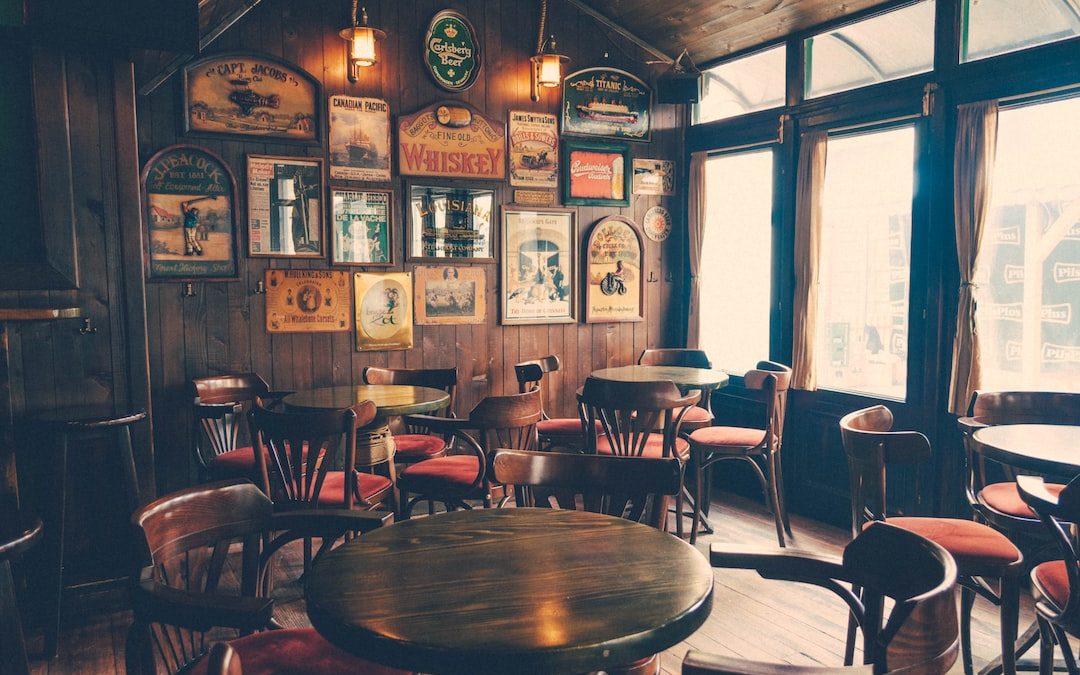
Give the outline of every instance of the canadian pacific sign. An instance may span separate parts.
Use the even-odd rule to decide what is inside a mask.
[[[459,102],[432,105],[411,115],[400,117],[398,123],[398,165],[402,175],[499,180],[504,179],[506,170],[506,140],[504,123],[487,118],[471,107]]]

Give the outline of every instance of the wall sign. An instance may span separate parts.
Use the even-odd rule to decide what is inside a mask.
[[[149,281],[232,279],[237,278],[237,258],[236,231],[238,216],[235,179],[227,166],[218,156],[205,149],[188,145],[174,145],[158,152],[148,161],[142,172],[142,178],[148,249],[147,262],[147,276]]]
[[[509,111],[509,141],[510,185],[520,187],[551,188],[557,187],[558,165],[558,134],[557,117],[551,114],[520,111]]]
[[[425,34],[423,59],[428,71],[438,86],[448,91],[459,92],[468,89],[475,81],[482,65],[480,48],[473,27],[463,15],[453,10],[442,10],[433,17]]]
[[[551,207],[555,205],[555,195],[553,192],[541,190],[533,190],[515,189],[513,192],[513,202],[518,205],[540,207]]]
[[[643,319],[642,304],[643,291],[642,246],[640,235],[631,220],[621,216],[610,216],[599,221],[593,227],[586,242],[585,320],[590,323],[639,321]]]
[[[329,97],[329,139],[330,179],[335,180],[345,180],[387,182],[391,181],[390,148],[390,119],[388,103],[381,99],[334,95]]]
[[[668,160],[642,159],[634,158],[633,163],[633,195],[651,195],[670,196],[674,194],[675,165],[673,161]]]
[[[501,286],[501,321],[502,325],[519,324],[571,323],[576,321],[576,245],[577,241],[574,210],[532,209],[504,207],[502,211],[503,221],[502,281]]]
[[[185,132],[191,132],[317,143],[320,137],[321,104],[321,87],[315,78],[296,66],[271,56],[246,53],[230,53],[210,56],[188,64],[183,71],[183,112]]]
[[[474,184],[457,183],[438,185],[408,183],[407,188],[407,260],[415,261],[447,262],[451,260],[462,262],[495,262],[493,215],[497,201],[495,189]]]
[[[323,193],[323,170],[322,159],[247,155],[248,256],[297,257],[320,258],[325,256],[322,233]]]
[[[388,266],[393,265],[393,190],[355,190],[331,189],[331,218],[332,264],[339,265]]]
[[[266,330],[271,333],[328,332],[343,332],[349,330],[348,322],[350,305],[348,272],[317,270],[266,269],[264,276],[264,284],[266,288]]]
[[[629,189],[628,178],[630,159],[629,148],[624,145],[590,143],[566,140],[562,143],[563,185],[564,204],[571,205],[629,206]]]
[[[647,237],[652,240],[657,242],[661,242],[667,239],[671,232],[672,228],[672,218],[670,212],[665,207],[659,206],[654,206],[647,211],[643,219],[643,229]]]
[[[612,68],[596,67],[578,71],[563,79],[562,100],[562,133],[620,139],[648,141],[650,136],[652,91],[647,84],[628,72]]]
[[[354,274],[356,339],[357,351],[374,351],[407,349],[413,346],[412,303],[412,288],[411,273],[359,273]]]
[[[421,266],[414,269],[416,298],[415,310],[415,322],[419,325],[457,325],[486,323],[486,273],[483,267],[446,266],[426,267]]]
[[[505,126],[502,122],[486,118],[472,107],[460,102],[449,102],[430,106],[410,115],[400,117],[398,121],[398,168],[402,175],[501,180],[505,178],[506,150]]]

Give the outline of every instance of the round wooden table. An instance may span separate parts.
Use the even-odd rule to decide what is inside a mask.
[[[987,458],[1019,469],[1040,473],[1071,476],[1080,473],[1080,426],[1036,424],[1015,424],[991,426],[976,430],[973,435],[977,451]]]
[[[620,382],[649,382],[666,380],[675,383],[681,390],[702,389],[710,390],[725,387],[728,383],[729,377],[723,370],[673,366],[650,366],[632,365],[596,370],[591,373],[591,377]]]
[[[713,575],[706,557],[685,542],[663,532],[628,520],[588,512],[518,508],[455,512],[401,522],[366,535],[327,554],[312,569],[305,588],[308,615],[317,630],[336,645],[366,659],[400,668],[444,675],[491,673],[579,673],[626,665],[679,643],[704,623],[712,607]]]

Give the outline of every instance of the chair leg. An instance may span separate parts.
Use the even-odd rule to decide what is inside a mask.
[[[1052,675],[1054,667],[1054,650],[1055,642],[1054,633],[1048,621],[1041,617],[1037,617],[1039,632],[1040,647],[1039,668],[1040,675]]]
[[[152,639],[150,633],[151,629],[147,624],[136,621],[129,629],[126,637],[125,648],[125,658],[126,674],[131,675],[149,675],[154,673],[156,669],[154,661]]]
[[[1017,576],[1009,575],[1001,578],[1000,585],[1000,627],[1001,635],[1003,675],[1016,675],[1016,643],[1018,628],[1020,595],[1019,588],[1019,580]]]
[[[849,612],[848,619],[847,633],[845,645],[844,665],[849,666],[853,665],[854,659],[854,655],[858,625],[854,614]],[[853,585],[851,591],[857,597],[861,597],[861,586]]]
[[[960,622],[961,656],[963,668],[965,675],[973,675],[973,668],[971,638],[971,618],[972,610],[975,599],[975,591],[965,586],[961,586],[961,599]]]
[[[676,533],[678,538],[682,539],[684,535],[683,515],[684,493],[684,486],[681,485],[676,495],[675,500]],[[680,484],[684,481],[680,480]]]
[[[702,500],[708,497],[703,497],[704,491],[703,469],[701,465],[704,458],[705,453],[701,452],[692,453],[692,460],[695,485],[695,495],[693,507],[693,520],[691,525],[690,544],[694,545],[696,542],[699,523],[703,513]]]
[[[1076,675],[1080,674],[1072,651],[1067,633],[1059,626],[1051,624],[1052,629],[1054,633],[1067,669],[1070,675]]]
[[[786,494],[784,486],[784,481],[781,455],[779,450],[774,454],[775,472],[775,476],[774,480],[776,487],[778,498],[779,507],[785,531],[788,535],[793,535],[790,523],[786,499]]]
[[[782,502],[779,494],[777,482],[777,466],[775,460],[775,455],[769,455],[767,459],[769,471],[769,487],[771,494],[772,509],[779,545],[782,548],[786,546],[784,535],[786,530],[782,512]]]

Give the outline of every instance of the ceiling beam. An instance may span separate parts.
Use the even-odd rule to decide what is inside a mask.
[[[611,19],[596,10],[581,0],[564,0],[569,4],[598,22],[641,48],[665,63],[670,64],[674,63],[675,59],[630,31],[615,22]]]

